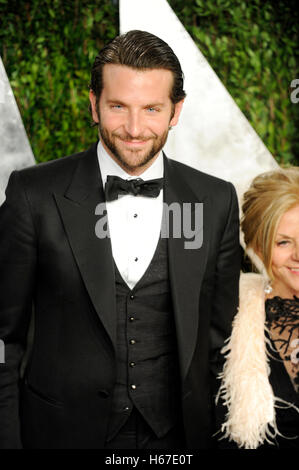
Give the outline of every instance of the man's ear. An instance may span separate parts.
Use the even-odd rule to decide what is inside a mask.
[[[97,110],[96,101],[96,96],[92,90],[90,90],[89,94],[89,98],[91,106],[92,116],[94,122],[98,124],[99,122],[99,118]]]
[[[182,100],[175,104],[174,107],[174,113],[172,119],[171,119],[169,124],[171,127],[175,126],[178,122],[179,118],[182,108],[184,101],[184,99],[182,99]]]

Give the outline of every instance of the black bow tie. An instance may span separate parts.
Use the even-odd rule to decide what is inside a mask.
[[[150,197],[154,198],[158,196],[163,185],[163,178],[155,179],[144,181],[140,178],[129,180],[125,180],[119,177],[115,176],[108,176],[105,187],[105,191],[106,201],[112,201],[118,199],[118,195],[131,194],[135,196],[143,196]]]

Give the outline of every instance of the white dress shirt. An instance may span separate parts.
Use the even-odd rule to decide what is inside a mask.
[[[110,233],[113,257],[119,271],[122,277],[129,287],[132,289],[142,277],[149,265],[155,252],[159,239],[161,229],[163,206],[163,188],[157,198],[152,198],[141,196],[128,195],[120,196],[117,200],[106,202],[109,228]],[[99,165],[104,189],[108,175],[118,176],[124,179],[134,179],[138,177],[128,174],[111,158],[99,140],[97,149]],[[162,178],[164,173],[163,156],[161,152],[154,163],[139,176],[145,181],[157,178]]]

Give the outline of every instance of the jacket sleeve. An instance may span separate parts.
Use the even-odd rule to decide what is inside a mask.
[[[0,363],[0,449],[14,449],[22,447],[20,434],[19,401],[20,367],[26,347],[27,335],[31,315],[35,273],[36,257],[35,231],[33,225],[33,221],[28,199],[22,187],[19,172],[12,172],[6,191],[6,200],[0,208],[0,284],[1,288],[0,303],[0,338],[4,345],[5,354],[4,363]]]
[[[215,282],[213,294],[213,299],[211,325],[211,371],[215,378],[221,372],[224,360],[221,351],[225,341],[231,335],[232,321],[237,311],[239,296],[239,283],[241,260],[241,250],[239,238],[240,229],[239,226],[239,214],[238,201],[235,189],[233,185],[229,183],[229,200],[226,222],[222,234],[217,257]]]

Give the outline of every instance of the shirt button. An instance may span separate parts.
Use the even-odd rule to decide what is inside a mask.
[[[130,322],[132,322],[136,319],[133,317],[131,317],[129,318]]]
[[[131,409],[127,406],[126,406],[122,409],[125,411],[129,411]]]
[[[138,257],[135,257],[134,261],[137,262],[138,261]]]
[[[133,339],[131,339],[130,342],[131,345],[133,345],[137,342]]]
[[[137,218],[138,216],[139,215],[135,213],[134,216],[134,218]]]
[[[130,367],[135,367],[136,363],[134,362],[130,362]]]
[[[130,299],[132,300],[136,298],[135,297],[134,295],[130,295]]]
[[[136,390],[136,388],[137,388],[135,384],[132,384],[131,387],[132,390]]]

